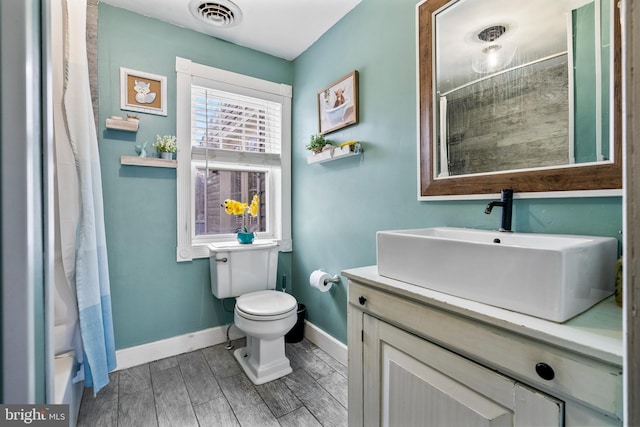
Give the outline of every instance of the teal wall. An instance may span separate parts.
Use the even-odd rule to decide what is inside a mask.
[[[597,161],[597,154],[601,154],[604,160],[610,160],[610,129],[609,125],[610,69],[610,0],[603,0],[600,4],[600,42],[599,46],[594,45],[595,35],[595,3],[590,3],[574,10],[572,14],[573,30],[574,88],[574,119],[575,159],[576,163],[580,163]],[[596,86],[597,78],[595,66],[596,60],[596,49],[600,49],[601,63],[600,69],[601,89],[601,139],[602,143],[600,153],[596,153],[596,120],[597,116],[596,103],[597,99]]]
[[[323,294],[308,287],[308,276],[318,267],[334,274],[349,268],[375,264],[375,234],[377,230],[437,226],[461,226],[496,229],[500,214],[484,215],[485,201],[417,202],[416,115],[415,0],[397,0],[390,9],[388,0],[365,0],[350,13],[292,63],[102,4],[99,11],[99,44],[100,144],[116,346],[124,348],[227,323],[233,319],[210,294],[208,260],[197,260],[191,263],[176,263],[175,170],[119,165],[120,155],[133,155],[135,144],[154,141],[156,134],[175,134],[175,56],[277,82],[293,84],[293,253],[281,255],[279,270],[289,276],[288,285],[298,300],[307,306],[307,319],[341,341],[346,343],[346,281]],[[517,231],[605,235],[616,237],[622,228],[621,198],[516,200],[514,210],[514,227]],[[353,139],[363,142],[365,155],[327,163],[307,165],[305,148],[311,134],[317,133],[317,92],[354,69],[360,72],[360,123],[326,136],[337,143]],[[137,135],[105,130],[103,124],[107,116],[127,114],[119,109],[119,66],[167,76],[169,92],[169,117],[141,114],[141,125]]]
[[[459,226],[497,229],[500,212],[484,215],[485,201],[417,202],[416,113],[415,0],[396,0],[391,8],[387,0],[365,0],[294,61],[293,138],[293,275],[294,295],[307,306],[309,320],[341,341],[346,343],[346,282],[325,294],[314,290],[307,285],[310,272],[320,267],[333,274],[349,268],[376,264],[375,235],[377,230],[438,226]],[[514,227],[516,231],[605,235],[619,238],[618,231],[622,229],[621,197],[603,198],[516,200],[514,207]],[[364,155],[321,164],[307,165],[305,147],[311,134],[317,133],[317,92],[354,69],[359,71],[360,120],[358,124],[327,135],[328,139],[339,142],[357,139],[363,143]]]
[[[594,18],[595,12],[595,3],[590,3],[572,11],[573,33],[574,80],[575,84],[574,93],[574,101],[575,115],[574,119],[575,139],[574,147],[576,163],[592,162],[597,160],[595,143],[596,139],[596,77],[594,65],[596,63],[594,42],[595,38]]]
[[[98,46],[99,116],[98,124],[107,238],[116,347],[120,349],[229,323],[233,318],[211,294],[208,258],[184,263],[176,263],[176,169],[128,166],[120,166],[120,155],[135,155],[135,145],[147,142],[149,150],[157,135],[176,134],[176,98],[175,56],[179,56],[204,64],[280,83],[292,84],[292,66],[290,62],[100,3],[99,10]],[[121,67],[166,76],[168,83],[168,116],[140,114],[140,129],[136,134],[104,129],[105,119],[112,115],[127,115],[120,108],[119,71]],[[291,277],[290,254],[282,254],[279,270]]]

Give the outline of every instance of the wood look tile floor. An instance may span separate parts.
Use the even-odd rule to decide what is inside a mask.
[[[222,344],[164,359],[112,373],[110,384],[93,397],[91,388],[85,388],[77,426],[132,427],[232,426],[255,427],[280,426],[302,427],[307,426],[347,426],[347,368],[306,339],[301,342],[286,344],[286,353],[293,369],[292,373],[280,379],[258,386],[253,385],[244,373],[230,351]],[[244,346],[243,339],[234,342],[234,349]]]

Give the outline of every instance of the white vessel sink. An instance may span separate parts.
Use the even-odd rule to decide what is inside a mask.
[[[377,233],[377,262],[379,275],[449,294],[557,322],[563,322],[580,313],[613,293],[615,288],[615,268],[617,256],[617,239],[604,237],[501,232],[447,227],[407,230],[381,231]]]

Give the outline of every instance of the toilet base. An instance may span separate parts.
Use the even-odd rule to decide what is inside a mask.
[[[285,355],[284,337],[280,337],[273,340],[260,340],[247,335],[247,346],[234,351],[234,356],[241,366],[243,370],[252,382],[257,386],[282,377],[292,372],[289,360]]]

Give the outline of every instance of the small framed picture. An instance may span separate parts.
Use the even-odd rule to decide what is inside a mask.
[[[120,67],[121,110],[135,111],[139,112],[167,116],[167,77],[138,71]]]
[[[317,100],[318,106],[319,134],[323,135],[358,122],[358,72],[355,70],[333,83],[318,93]]]

